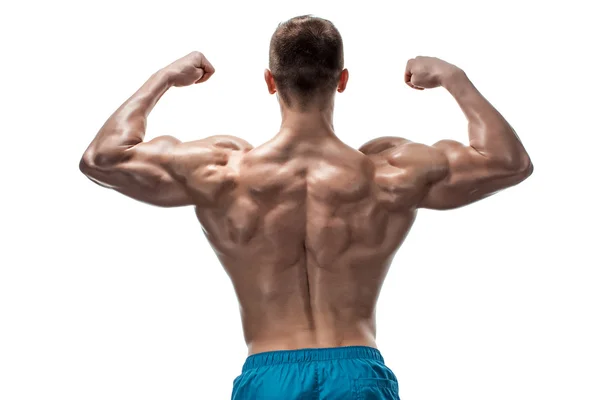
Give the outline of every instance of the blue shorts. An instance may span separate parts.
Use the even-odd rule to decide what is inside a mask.
[[[274,351],[255,354],[248,357],[243,367],[241,375],[234,380],[233,386],[232,400],[261,399],[293,400],[302,399],[352,400],[356,399],[371,400],[382,399],[399,400],[398,383],[394,374],[385,364],[380,352],[375,348],[359,346],[349,346],[349,347],[306,349],[287,351]]]

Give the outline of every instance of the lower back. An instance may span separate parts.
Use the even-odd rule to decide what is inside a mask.
[[[377,348],[373,331],[350,334],[353,331],[359,331],[358,327],[342,332],[335,328],[320,330],[311,330],[308,326],[303,329],[295,329],[280,337],[268,335],[259,339],[255,339],[247,343],[249,355],[270,351],[283,350],[291,350],[311,348],[328,348],[350,346],[367,346]]]
[[[320,293],[317,287],[305,287],[296,291],[285,290],[280,293],[276,290],[265,295],[264,301],[240,301],[245,338],[250,354],[275,350],[290,350],[306,348],[337,347],[341,346],[360,345],[375,347],[375,318],[374,309],[376,300],[355,298],[352,304],[342,299],[328,298],[327,293]],[[304,283],[298,279],[299,287]],[[332,286],[322,286],[326,290]]]
[[[281,269],[276,265],[259,264],[255,266],[245,265],[243,276],[232,276],[239,301],[245,338],[250,354],[267,351],[359,345],[375,347],[375,309],[382,282],[389,264],[364,264],[360,266],[347,265],[343,267],[338,265],[325,268],[314,264],[309,257],[303,257],[296,263]],[[238,266],[229,265],[233,270],[241,270]],[[264,271],[272,271],[265,275]]]

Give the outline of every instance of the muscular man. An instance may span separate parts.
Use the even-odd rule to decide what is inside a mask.
[[[468,120],[469,146],[445,139],[429,147],[400,137],[383,137],[372,140],[356,150],[343,143],[335,134],[332,120],[335,92],[343,92],[348,81],[348,71],[344,67],[341,35],[330,21],[304,15],[280,24],[271,38],[269,68],[264,75],[269,93],[277,93],[282,115],[281,132],[258,148],[235,136],[214,136],[186,143],[166,135],[144,143],[147,116],[162,95],[172,86],[180,87],[207,81],[215,70],[202,53],[194,52],[158,71],[107,120],[83,156],[80,168],[91,180],[146,203],[166,207],[192,205],[208,239],[230,277],[239,300],[245,338],[250,353],[240,375],[234,382],[232,399],[398,399],[397,379],[384,363],[375,343],[375,305],[383,282],[394,255],[408,233],[419,208],[451,209],[467,205],[524,180],[532,173],[532,163],[511,126],[479,92],[460,68],[436,58],[418,57],[407,62],[404,81],[416,90],[444,87],[456,99]]]

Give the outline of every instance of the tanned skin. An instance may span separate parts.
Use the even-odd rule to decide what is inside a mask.
[[[531,161],[516,134],[499,112],[481,95],[461,69],[437,58],[419,57],[408,61],[404,81],[416,90],[444,87],[456,99],[468,120],[469,146],[447,139],[430,146],[391,136],[373,139],[356,150],[343,143],[333,132],[334,91],[326,98],[315,99],[313,106],[302,112],[279,101],[283,118],[279,134],[257,148],[235,136],[216,136],[185,143],[167,135],[144,142],[146,119],[158,100],[171,86],[185,86],[207,81],[215,70],[202,53],[193,52],[157,72],[107,120],[84,154],[79,169],[92,180],[143,202],[164,207],[193,205],[205,233],[232,282],[239,301],[246,343],[250,354],[273,350],[361,345],[375,347],[375,306],[385,277],[394,256],[412,226],[419,208],[450,209],[465,206],[524,180],[533,172]],[[270,94],[278,90],[269,70],[264,73]],[[343,71],[336,91],[344,91],[348,77],[348,70]]]

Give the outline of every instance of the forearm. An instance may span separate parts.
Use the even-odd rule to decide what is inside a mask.
[[[100,166],[118,161],[125,150],[143,141],[145,134],[147,117],[163,94],[171,87],[168,74],[161,69],[149,78],[139,90],[135,93],[113,113],[101,128],[85,153],[93,157],[95,165]]]
[[[463,111],[468,121],[469,144],[479,153],[493,161],[499,162],[511,169],[529,168],[529,158],[523,146],[515,132],[510,125],[504,118],[483,96],[475,87],[463,71],[458,70],[442,84],[456,100]]]

